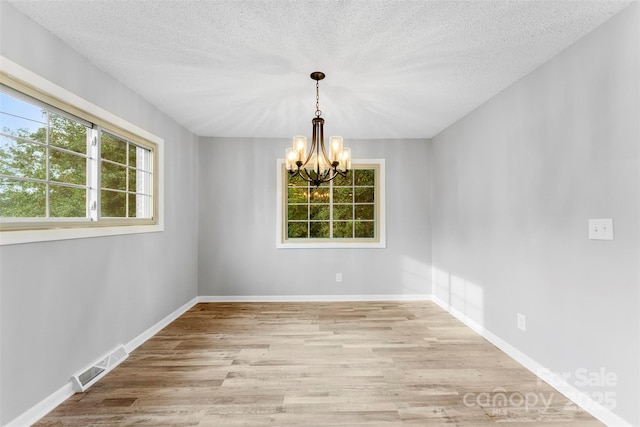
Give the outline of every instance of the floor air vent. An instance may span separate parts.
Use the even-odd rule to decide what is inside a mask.
[[[117,348],[108,354],[107,356],[93,364],[88,368],[77,374],[72,377],[73,384],[76,391],[85,391],[87,389],[128,357],[128,354],[122,345]]]

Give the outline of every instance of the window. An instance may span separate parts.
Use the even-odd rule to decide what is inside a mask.
[[[3,63],[45,86],[42,90],[7,73],[0,73],[0,186],[0,245],[103,235],[136,233],[163,230],[159,217],[160,181],[158,168],[162,145],[162,140],[43,79],[34,77],[19,66],[3,58]]]
[[[101,132],[101,217],[130,218],[150,218],[152,212],[151,208],[152,192],[152,150],[145,148],[106,132]]]
[[[330,247],[385,247],[384,206],[384,160],[353,160],[351,169],[345,177],[339,176],[333,180],[316,188],[299,177],[292,177],[284,166],[283,161],[279,161],[278,186],[278,235],[277,246],[282,248],[291,247],[303,248]]]
[[[87,175],[88,152],[86,147],[92,130],[86,124],[63,116],[7,94],[6,88],[0,95],[0,218],[58,218],[85,217],[87,213],[87,194],[89,190]]]
[[[39,227],[55,224],[52,220],[60,218],[75,219],[79,221],[98,221],[109,218],[125,218],[152,219],[152,163],[153,149],[129,141],[81,119],[70,115],[63,116],[54,112],[55,108],[3,87],[0,93],[0,217],[4,220],[2,225],[13,225],[17,228],[33,228],[36,223],[20,221],[20,219],[43,219]],[[91,173],[96,167],[99,173]],[[95,161],[99,154],[100,162]]]

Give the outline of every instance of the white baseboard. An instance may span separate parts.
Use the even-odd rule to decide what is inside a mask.
[[[68,383],[17,417],[5,425],[5,427],[21,427],[30,426],[39,420],[56,407],[74,394],[75,392],[72,382],[70,380]]]
[[[196,304],[198,301],[198,297],[196,297],[191,300],[171,313],[154,325],[130,341],[125,346],[125,350],[130,353],[157,333],[162,329],[175,320]]]
[[[29,426],[35,423],[75,393],[73,382],[69,381],[68,383],[5,425],[5,427],[20,427]],[[124,346],[127,353],[129,353],[146,341],[197,303],[198,298],[194,298],[130,341]]]
[[[471,329],[483,337],[526,368],[566,397],[578,406],[605,424],[610,427],[631,427],[631,424],[620,417],[594,400],[588,395],[569,384],[561,377],[555,373],[551,372],[542,365],[468,317],[463,313],[457,310],[444,301],[434,295],[431,297],[433,302],[455,317]]]
[[[392,295],[283,295],[275,296],[263,295],[245,296],[241,295],[231,296],[198,296],[198,302],[294,302],[334,302],[381,301],[431,301],[431,295],[423,294],[399,295]]]

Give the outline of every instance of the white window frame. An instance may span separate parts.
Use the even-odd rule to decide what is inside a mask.
[[[287,199],[287,194],[284,190],[287,182],[287,172],[284,159],[277,159],[277,176],[276,229],[276,248],[281,249],[293,248],[300,249],[308,249],[331,248],[337,249],[348,248],[366,248],[371,249],[386,248],[385,191],[385,159],[352,159],[352,165],[377,165],[377,173],[376,177],[377,183],[376,203],[377,207],[377,235],[375,239],[315,239],[311,238],[305,239],[287,239],[286,234],[285,216]]]
[[[4,230],[0,230],[0,246],[39,242],[107,236],[133,234],[164,231],[164,140],[159,137],[84,99],[33,72],[10,60],[0,55],[2,77],[12,80],[31,88],[44,96],[61,102],[75,110],[68,113],[74,114],[78,111],[99,119],[98,126],[108,122],[107,130],[112,127],[122,130],[126,139],[129,135],[147,141],[154,145],[156,159],[154,163],[155,183],[155,190],[153,194],[155,198],[154,221],[150,224],[134,224],[128,225],[118,221],[111,223],[107,221],[98,225],[89,221],[86,227],[81,226],[64,228],[64,221],[58,222],[57,228]],[[27,218],[25,223],[30,222]]]

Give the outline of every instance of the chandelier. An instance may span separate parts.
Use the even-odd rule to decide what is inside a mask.
[[[325,73],[316,71],[310,74],[311,79],[316,80],[316,107],[315,116],[312,120],[313,131],[311,146],[307,154],[307,138],[303,136],[293,136],[293,147],[286,150],[286,167],[292,177],[299,176],[304,180],[317,187],[324,183],[331,181],[339,175],[345,177],[351,166],[351,150],[343,147],[343,139],[339,136],[330,137],[329,152],[325,149],[323,128],[324,120],[321,116],[322,112],[319,108],[319,81],[325,78]]]

